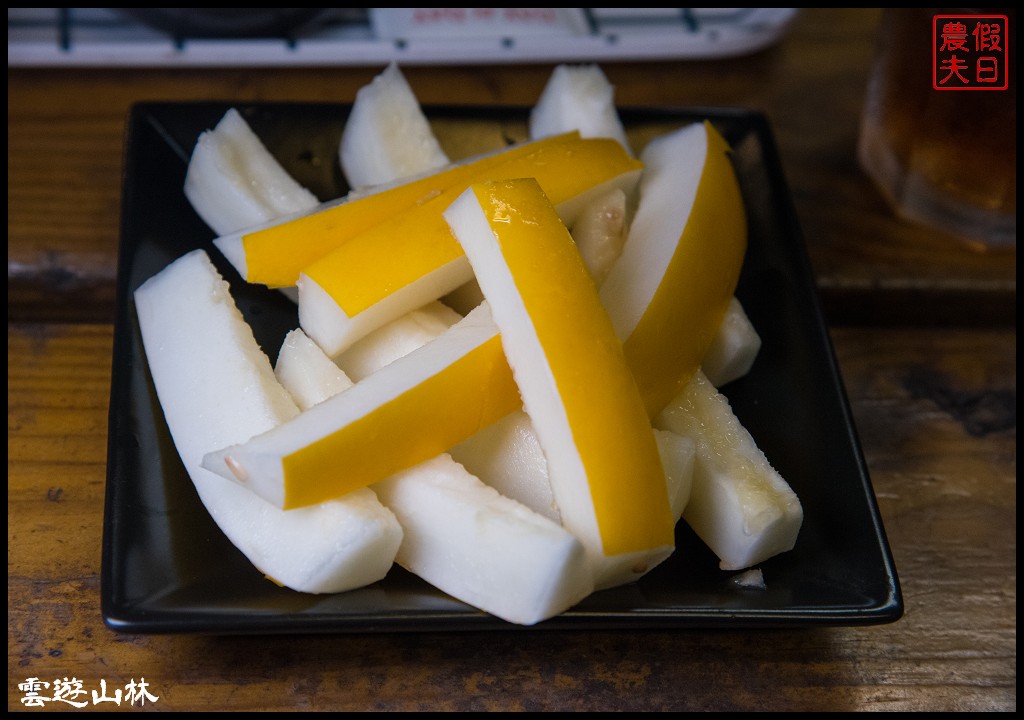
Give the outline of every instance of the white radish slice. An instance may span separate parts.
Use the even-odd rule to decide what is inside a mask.
[[[717,391],[699,370],[689,384],[655,419],[655,425],[693,439],[696,444],[696,454],[691,495],[683,515],[686,521],[719,558],[722,570],[738,570],[753,566],[775,555],[792,549],[802,524],[803,512],[798,497],[770,463],[732,411],[726,398]]]
[[[291,395],[301,410],[306,410],[353,385],[352,379],[336,364],[299,328],[288,333],[283,343],[274,368],[275,375],[280,383]]]
[[[135,301],[146,356],[157,394],[176,448],[205,508],[230,541],[263,573],[281,585],[308,593],[335,593],[367,585],[383,578],[390,568],[402,537],[396,520],[369,490],[288,513],[273,507],[248,490],[200,467],[203,455],[212,449],[243,440],[299,416],[299,409],[276,379],[270,364],[235,305],[227,286],[203,251],[198,250],[181,257],[137,289]]]
[[[529,131],[531,138],[537,139],[554,135],[570,130],[579,130],[582,137],[607,137],[619,141],[628,152],[632,153],[625,131],[614,102],[614,88],[598,65],[563,65],[556,66],[529,117]]]
[[[449,454],[470,472],[498,491],[556,522],[562,522],[552,493],[548,470],[548,463],[528,415],[519,409],[452,448]]]
[[[355,189],[391,182],[398,179],[437,169],[449,164],[449,160],[433,132],[412,89],[396,63],[391,63],[386,69],[358,91],[343,131],[339,149],[339,158],[342,169],[350,186]]]
[[[406,355],[439,335],[462,319],[461,315],[441,302],[434,301],[397,319],[370,333],[333,360],[344,373],[357,382],[395,360]]]
[[[569,609],[592,592],[593,582],[586,555],[580,541],[556,523],[507,498],[466,471],[447,455],[441,455],[372,486],[382,501],[397,515],[405,535],[397,556],[397,563],[450,595],[511,623],[533,625]]]
[[[761,339],[738,299],[734,296],[730,302],[718,332],[703,359],[701,369],[709,381],[717,388],[742,377],[750,371],[762,345]]]
[[[232,233],[291,214],[310,211],[319,204],[318,197],[295,181],[268,150],[236,109],[231,108],[214,128],[201,133],[193,150],[186,173],[184,192],[196,212],[218,236]]]
[[[619,187],[608,193],[596,198],[581,211],[571,229],[572,236],[588,269],[596,284],[600,286],[621,254],[626,240],[628,228],[627,224],[628,202],[627,194]]]
[[[695,461],[696,445],[693,439],[668,430],[653,429],[666,477],[666,485],[673,517],[676,522],[680,521],[691,494]]]

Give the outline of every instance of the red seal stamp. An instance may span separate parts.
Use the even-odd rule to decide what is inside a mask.
[[[932,22],[932,85],[935,90],[1006,90],[1009,85],[1009,46],[1008,19],[1006,15],[934,15]]]

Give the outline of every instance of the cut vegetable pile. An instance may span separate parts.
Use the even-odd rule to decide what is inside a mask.
[[[176,448],[206,508],[231,541],[271,580],[298,592],[336,593],[379,582],[395,563],[453,597],[514,624],[533,625],[570,609],[591,593],[637,581],[675,552],[675,525],[685,521],[719,558],[722,571],[745,570],[793,547],[803,520],[800,502],[734,415],[717,387],[744,375],[755,361],[761,340],[734,295],[746,248],[746,216],[725,140],[710,123],[695,123],[654,139],[635,157],[614,108],[612,88],[597,66],[559,66],[531,116],[531,140],[450,163],[396,64],[360,92],[343,129],[338,159],[353,192],[323,203],[289,177],[235,110],[198,140],[187,175],[186,197],[219,238],[213,244],[248,282],[294,291],[299,325],[285,338],[274,366],[259,348],[205,250],[178,259],[135,291],[136,307],[149,368]]]

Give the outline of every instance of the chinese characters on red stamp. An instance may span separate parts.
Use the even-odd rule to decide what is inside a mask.
[[[1008,89],[1009,53],[1008,17],[1004,15],[935,15],[933,19],[932,56],[933,87],[937,90],[1004,90]]]

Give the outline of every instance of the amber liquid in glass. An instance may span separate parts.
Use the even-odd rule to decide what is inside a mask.
[[[932,15],[952,13],[920,8],[887,10],[883,13],[877,56],[866,99],[858,151],[861,164],[900,216],[966,237],[998,245],[1015,244],[1016,192],[1016,137],[1015,66],[1009,66],[1009,87],[1005,90],[936,90],[933,85]]]

